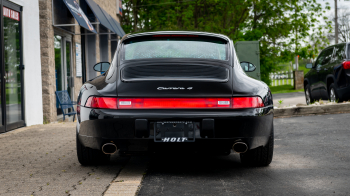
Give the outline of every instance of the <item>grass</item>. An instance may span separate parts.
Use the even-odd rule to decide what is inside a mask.
[[[274,94],[284,93],[299,92],[304,92],[304,89],[296,90],[294,90],[294,87],[290,85],[282,85],[280,86],[271,86],[269,87],[273,95]]]

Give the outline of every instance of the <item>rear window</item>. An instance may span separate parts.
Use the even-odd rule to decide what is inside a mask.
[[[123,52],[124,56],[123,60],[145,59],[158,58],[185,58],[202,59],[206,59],[227,60],[227,42],[224,40],[207,37],[199,37],[195,35],[157,35],[155,36],[139,39],[130,40],[125,42]]]

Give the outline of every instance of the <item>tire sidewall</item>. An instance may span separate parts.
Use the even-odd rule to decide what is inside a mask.
[[[307,100],[306,93],[306,91],[308,91],[310,100],[309,104],[306,105],[310,105],[312,103],[313,99],[311,93],[310,87],[309,84],[307,84],[304,89],[306,90],[304,90],[305,96],[305,100],[306,98]],[[306,104],[307,102],[307,101],[306,99]]]

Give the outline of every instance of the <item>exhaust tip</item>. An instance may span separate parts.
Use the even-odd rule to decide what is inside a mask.
[[[111,143],[107,143],[102,146],[102,150],[104,154],[114,154],[117,150],[117,148],[115,144]]]
[[[237,142],[233,144],[232,148],[235,152],[240,153],[244,153],[248,150],[248,146],[243,142]]]

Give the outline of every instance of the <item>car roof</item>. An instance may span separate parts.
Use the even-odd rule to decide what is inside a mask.
[[[207,32],[203,32],[187,31],[156,31],[152,32],[146,32],[133,34],[129,34],[122,40],[124,41],[131,38],[146,36],[153,35],[167,35],[171,34],[182,35],[198,35],[214,37],[223,39],[227,41],[231,41],[230,40],[227,36],[220,34],[211,33]]]

